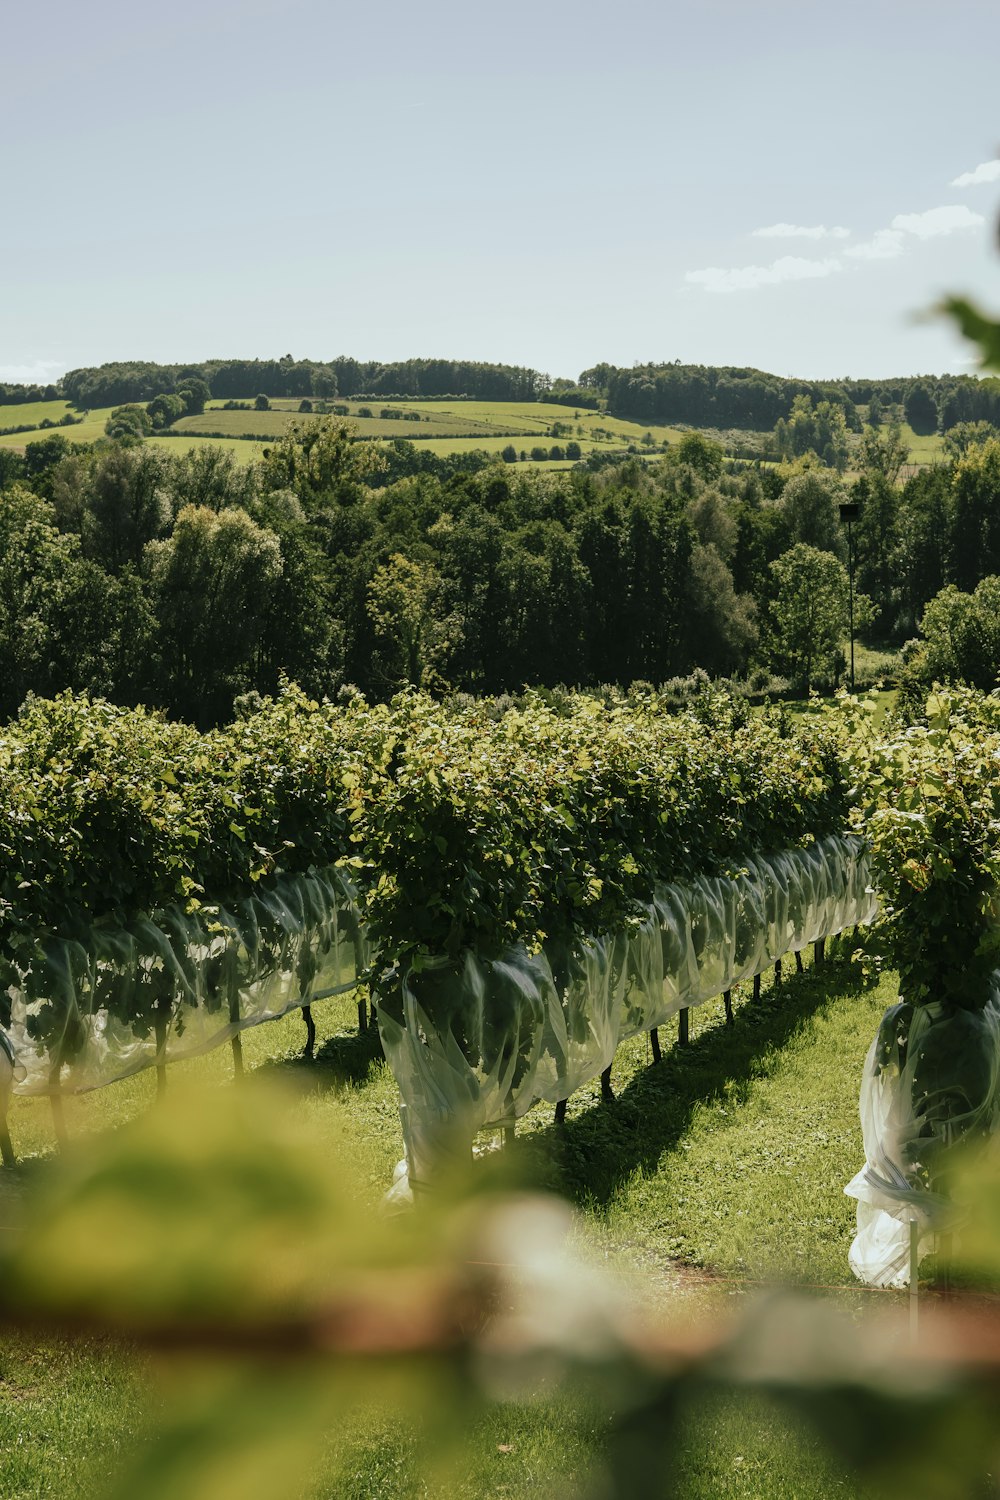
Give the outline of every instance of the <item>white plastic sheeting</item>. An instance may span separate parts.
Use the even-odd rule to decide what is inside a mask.
[[[329,869],[279,877],[228,907],[213,906],[189,915],[177,906],[135,921],[126,929],[92,928],[83,943],[54,938],[44,941],[9,993],[12,1020],[6,1030],[14,1061],[14,1093],[26,1094],[93,1089],[154,1064],[162,1065],[212,1049],[243,1029],[352,986],[367,960],[354,886],[341,870]]]
[[[850,836],[829,836],[805,848],[750,859],[735,877],[704,876],[683,884],[659,885],[643,917],[615,935],[550,945],[534,956],[520,946],[491,961],[468,952],[460,961],[429,960],[401,975],[379,995],[378,1016],[383,1046],[399,1088],[409,1186],[425,1182],[452,1162],[467,1161],[475,1134],[487,1126],[510,1123],[539,1101],[558,1102],[609,1066],[620,1041],[665,1022],[682,1008],[698,1005],[771,966],[784,954],[873,918],[876,909],[863,840]],[[401,1178],[392,1195],[403,1198],[409,1187]]]
[[[874,1286],[902,1288],[909,1284],[909,1223],[917,1220],[919,1257],[934,1249],[937,1236],[955,1229],[952,1208],[934,1184],[941,1181],[942,1156],[952,1144],[996,1131],[1000,1125],[1000,983],[995,975],[988,1000],[981,1010],[969,1011],[936,1003],[914,1007],[902,1002],[887,1011],[866,1059],[860,1101],[866,1164],[844,1190],[858,1200],[857,1233],[849,1254],[850,1266],[859,1280]]]

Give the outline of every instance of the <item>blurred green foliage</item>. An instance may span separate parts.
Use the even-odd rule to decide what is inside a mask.
[[[492,1404],[581,1389],[613,1418],[606,1464],[590,1492],[609,1499],[672,1494],[688,1413],[726,1391],[756,1391],[806,1419],[870,1494],[919,1500],[988,1495],[998,1455],[1000,1318],[984,1300],[923,1315],[921,1337],[913,1344],[903,1321],[885,1313],[849,1314],[829,1301],[776,1292],[717,1324],[659,1325],[568,1249],[573,1219],[557,1200],[491,1189],[488,1173],[452,1186],[416,1215],[373,1215],[358,1184],[297,1125],[284,1097],[256,1087],[207,1097],[174,1095],[145,1118],[56,1164],[27,1196],[22,1218],[0,1254],[0,1316],[8,1326],[61,1328],[84,1339],[98,1330],[150,1351],[153,1436],[138,1445],[118,1472],[101,1476],[101,1494],[157,1500],[251,1500],[303,1494],[333,1432],[346,1438],[376,1410],[392,1413],[415,1437],[415,1462],[430,1495],[457,1493],[468,1461],[463,1436]],[[969,1218],[963,1266],[995,1282],[1000,1272],[1000,1162],[977,1159],[957,1189]]]

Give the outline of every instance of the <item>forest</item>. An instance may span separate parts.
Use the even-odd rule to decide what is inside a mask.
[[[924,631],[925,641],[904,646],[905,674],[915,684],[943,674],[990,687],[1000,653],[992,601],[1000,566],[1000,434],[986,424],[964,424],[946,435],[946,461],[901,479],[903,455],[893,426],[867,427],[847,479],[806,454],[776,466],[734,463],[704,435],[691,432],[652,463],[624,454],[614,463],[546,472],[484,458],[473,472],[428,456],[417,474],[387,474],[385,450],[357,439],[349,423],[332,417],[296,423],[258,462],[243,466],[221,447],[175,455],[128,437],[77,447],[61,432],[0,455],[0,713],[12,716],[27,695],[86,689],[124,705],[143,702],[205,728],[226,721],[248,696],[272,694],[286,676],[317,697],[358,690],[383,700],[408,684],[436,693],[505,694],[536,686],[685,682],[694,673],[741,678],[751,689],[785,693],[832,686],[842,677],[848,620],[848,564],[853,563],[855,624],[864,639],[897,649]],[[845,502],[858,506],[850,537],[839,516]]]

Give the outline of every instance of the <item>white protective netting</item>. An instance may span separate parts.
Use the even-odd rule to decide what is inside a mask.
[[[127,928],[91,928],[85,942],[46,939],[9,992],[12,1019],[6,1030],[14,1064],[14,1093],[27,1094],[94,1089],[155,1064],[161,1065],[210,1050],[245,1029],[322,998],[351,989],[368,961],[354,885],[343,871],[330,869],[278,877],[227,907],[215,906],[190,914],[177,907],[135,921]]]
[[[849,1254],[850,1266],[859,1280],[874,1286],[902,1288],[910,1283],[910,1220],[917,1220],[919,1258],[935,1249],[939,1236],[956,1228],[950,1203],[933,1185],[941,1180],[942,1160],[955,1143],[994,1133],[1000,1126],[1000,977],[995,975],[985,1007],[975,1012],[937,1003],[913,1007],[903,1002],[887,1010],[866,1060],[860,1096],[860,1106],[866,1164],[844,1190],[858,1200],[857,1232]]]
[[[615,935],[550,945],[535,955],[518,946],[494,961],[468,953],[459,962],[427,960],[404,975],[379,1000],[378,1015],[383,1047],[399,1087],[407,1168],[393,1192],[399,1198],[452,1162],[467,1160],[475,1134],[484,1128],[512,1122],[538,1101],[559,1102],[609,1066],[619,1043],[719,994],[774,964],[781,956],[873,918],[876,908],[863,840],[847,835],[826,837],[805,848],[750,859],[737,877],[703,876],[682,884],[659,885],[643,919]]]

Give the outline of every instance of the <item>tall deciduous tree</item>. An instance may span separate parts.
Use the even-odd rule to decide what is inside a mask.
[[[396,685],[408,684],[420,688],[436,685],[458,632],[458,621],[453,617],[444,617],[439,609],[442,592],[440,575],[431,562],[413,560],[396,552],[373,576],[368,589],[368,610],[380,644],[383,672],[387,681]]]
[[[787,527],[789,539],[792,544],[800,543],[845,557],[846,547],[839,518],[839,502],[843,494],[842,487],[835,477],[815,468],[789,479],[785,487],[781,502],[781,508]]]
[[[70,687],[104,686],[97,661],[104,638],[112,633],[113,621],[109,616],[107,575],[81,558],[78,538],[59,532],[51,505],[22,486],[13,486],[0,495],[0,714],[14,713],[28,692],[47,693]]]
[[[918,435],[929,435],[937,432],[939,416],[937,404],[933,394],[928,386],[921,382],[916,382],[907,392],[904,404],[904,414],[906,420]]]
[[[182,508],[170,538],[149,543],[143,558],[156,616],[159,675],[170,710],[204,727],[228,715],[234,696],[255,684],[264,637],[273,611],[275,590],[282,573],[282,556],[277,536],[256,524],[244,511],[235,508],[216,513],[202,506]]]
[[[807,689],[818,675],[834,675],[842,659],[842,643],[848,622],[848,577],[843,565],[830,553],[799,542],[771,565],[776,587],[771,607],[772,659],[775,666]]]
[[[1000,439],[992,439],[971,448],[955,466],[952,482],[952,513],[950,559],[951,580],[968,593],[985,575],[1000,573]]]

